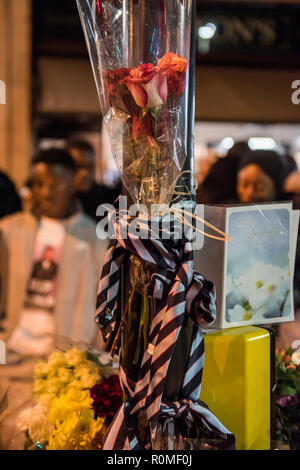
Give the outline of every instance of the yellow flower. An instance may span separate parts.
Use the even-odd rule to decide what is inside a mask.
[[[48,418],[50,423],[54,425],[54,429],[49,438],[48,450],[88,450],[101,448],[101,439],[106,429],[105,424],[105,420],[101,418],[94,419],[94,411],[92,407],[92,401],[89,391],[82,391],[74,389],[70,389],[66,394],[54,399],[51,408]]]
[[[94,418],[93,402],[89,389],[95,385],[101,378],[98,365],[88,359],[86,354],[75,347],[65,353],[55,352],[50,355],[47,361],[40,361],[35,365],[34,376],[33,393],[38,395],[38,405],[20,416],[18,424],[21,429],[27,429],[34,442],[39,440],[48,450],[81,450],[100,449],[103,436],[107,430],[104,418]]]
[[[54,377],[50,377],[47,381],[46,392],[47,393],[55,395],[58,395],[63,385],[61,381],[58,378]]]
[[[39,361],[35,366],[34,371],[34,377],[46,378],[49,373],[51,369],[51,365],[50,367],[49,364],[43,361]]]
[[[81,351],[74,346],[72,349],[64,353],[58,352],[53,352],[49,357],[48,362],[41,361],[35,366],[34,376],[35,380],[33,390],[40,398],[44,393],[52,397],[62,395],[72,388],[79,390],[87,389],[93,387],[101,378],[99,371],[99,367],[92,361],[87,359],[86,353]]]
[[[78,411],[83,413],[87,410],[91,413],[91,417],[93,417],[93,411],[91,407],[93,401],[88,390],[86,391],[77,390],[73,388],[62,395],[54,399],[49,414],[49,421],[54,424],[62,420],[71,413],[75,413]]]
[[[86,354],[83,352],[74,347],[70,350],[65,352],[64,356],[66,361],[68,365],[74,366],[74,367],[79,365],[80,363],[85,362],[86,362]]]
[[[75,368],[74,375],[75,380],[79,381],[82,389],[87,388],[92,388],[100,379],[99,368],[98,370],[97,366],[91,363],[87,363],[79,366]]]
[[[33,388],[33,393],[39,395],[46,393],[47,389],[47,381],[46,381],[42,379],[37,379],[34,381]]]
[[[77,414],[76,414],[69,417],[69,419],[63,422],[56,430],[51,433],[47,450],[86,450],[101,449],[101,441],[106,429],[103,418],[86,422]]]
[[[54,368],[54,369],[63,366],[67,366],[66,360],[65,358],[65,354],[61,352],[57,351],[55,351],[49,356],[48,361],[48,365]]]
[[[63,367],[59,369],[58,368],[57,375],[60,381],[64,384],[66,384],[73,380],[73,371],[69,369]]]

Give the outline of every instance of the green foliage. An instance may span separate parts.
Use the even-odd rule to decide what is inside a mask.
[[[300,417],[300,365],[292,364],[291,357],[294,351],[291,347],[285,353],[280,352],[276,354],[276,392],[277,432],[277,439],[292,444],[292,448],[298,448],[299,443]]]

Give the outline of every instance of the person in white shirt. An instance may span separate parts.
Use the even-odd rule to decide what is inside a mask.
[[[0,336],[6,340],[8,350],[24,356],[39,356],[49,354],[54,346],[54,338],[67,338],[77,342],[91,343],[95,340],[96,330],[94,319],[97,286],[108,242],[98,239],[96,233],[96,223],[88,216],[82,213],[74,196],[74,177],[76,165],[67,151],[60,149],[50,149],[39,152],[33,161],[31,170],[32,193],[34,202],[33,213],[23,212],[4,218],[0,223],[2,262],[1,276],[2,282],[1,298],[5,314],[5,320],[2,326],[4,331]]]

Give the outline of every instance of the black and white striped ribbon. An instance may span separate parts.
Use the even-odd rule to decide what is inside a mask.
[[[104,339],[110,343],[114,340],[121,321],[120,303],[121,269],[125,257],[132,254],[156,267],[149,289],[151,294],[157,299],[157,310],[153,318],[148,339],[148,346],[143,356],[137,382],[134,383],[128,379],[124,370],[120,366],[120,379],[123,388],[129,398],[118,412],[105,437],[103,445],[104,450],[127,449],[139,449],[139,444],[136,434],[130,425],[131,417],[135,417],[139,410],[144,409],[149,421],[154,421],[161,411],[164,386],[171,358],[186,315],[190,316],[194,323],[189,360],[181,389],[181,396],[190,401],[196,403],[200,394],[204,357],[204,341],[200,326],[212,323],[216,317],[214,285],[193,270],[193,255],[191,242],[186,238],[175,240],[171,235],[169,239],[152,238],[150,220],[142,219],[140,225],[144,231],[143,238],[130,230],[130,219],[124,216],[122,220],[117,218],[113,222],[116,239],[112,241],[107,253],[98,289],[96,321],[103,333]],[[231,435],[209,411],[205,419],[223,435]],[[119,236],[125,223],[127,229],[127,238]]]

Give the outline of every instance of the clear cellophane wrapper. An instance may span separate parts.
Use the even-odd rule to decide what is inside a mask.
[[[186,153],[186,129],[188,74],[188,65],[190,49],[190,31],[191,1],[159,0],[151,2],[141,1],[109,1],[77,0],[79,10],[91,60],[104,122],[106,126],[113,154],[123,182],[134,203],[144,204],[148,209],[151,204],[169,203],[172,198],[174,187],[182,168]]]

